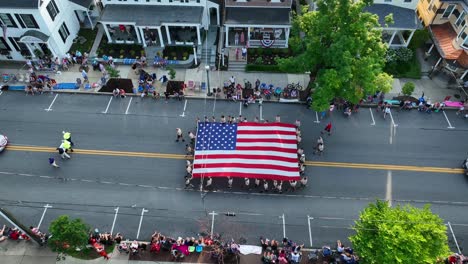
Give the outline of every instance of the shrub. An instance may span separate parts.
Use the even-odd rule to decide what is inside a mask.
[[[412,38],[408,47],[411,49],[413,49],[421,47],[430,37],[430,35],[427,29],[423,29],[419,30],[416,30]]]
[[[264,51],[264,49],[262,48],[256,48],[257,52],[258,55],[262,55]]]
[[[121,48],[120,53],[122,56],[125,52],[125,50],[123,49],[122,50]]]
[[[168,71],[169,77],[171,80],[175,79],[176,73],[176,72],[172,67],[168,67],[167,69]]]
[[[265,48],[264,50],[264,54],[267,55],[271,55],[273,52],[274,51],[270,48]]]
[[[402,93],[407,96],[412,96],[410,95],[414,92],[415,86],[416,85],[412,82],[407,82],[407,84],[406,82],[402,88]]]
[[[133,57],[135,57],[136,53],[136,51],[134,50],[130,50],[130,55]]]
[[[250,48],[247,50],[248,55],[254,55],[256,51],[256,49]]]
[[[413,50],[406,48],[402,48],[398,49],[388,49],[387,52],[386,57],[387,63],[396,62],[406,62],[410,61],[413,57],[414,55]]]
[[[263,64],[263,60],[262,57],[258,57],[258,59],[257,57],[254,63],[254,64],[259,65]]]

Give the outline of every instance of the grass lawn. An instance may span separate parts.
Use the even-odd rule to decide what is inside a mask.
[[[89,53],[91,49],[97,34],[97,29],[94,30],[81,28],[79,32],[78,33],[78,37],[81,36],[85,38],[86,42],[82,44],[81,45],[78,41],[77,43],[73,43],[70,49],[70,51],[76,52],[76,50],[78,50],[83,53],[88,52]]]
[[[412,59],[410,61],[406,62],[397,62],[389,63],[385,66],[384,71],[388,73],[393,75],[393,77],[398,78],[405,78],[420,79],[421,77],[421,67],[419,62],[416,57],[416,51],[414,51],[414,55]]]

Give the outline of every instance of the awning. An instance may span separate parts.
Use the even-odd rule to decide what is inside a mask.
[[[93,0],[70,0],[71,2],[83,7],[88,8],[92,5],[90,4],[93,3]]]
[[[449,22],[439,25],[430,25],[430,31],[433,37],[434,43],[440,55],[446,60],[455,60],[463,67],[468,68],[468,56],[463,49],[457,49],[452,42],[456,40],[457,34],[452,27]]]
[[[39,31],[35,30],[27,30],[20,38],[20,42],[35,43],[46,43],[48,40],[49,38],[50,37],[45,34]]]
[[[379,19],[379,23],[383,28],[388,29],[398,29],[411,30],[420,28],[421,26],[417,17],[415,10],[407,8],[399,7],[394,5],[386,4],[372,4],[372,5],[365,7],[364,10],[370,13],[378,15]],[[385,21],[385,17],[390,14],[392,14],[394,23],[386,25]]]
[[[175,6],[153,5],[129,5],[107,4],[100,20],[101,23],[120,23],[125,24],[132,23],[136,23],[136,26],[161,26],[162,23],[191,24],[201,24],[202,21],[203,7],[199,6]]]
[[[231,24],[264,25],[290,25],[290,8],[263,8],[251,7],[247,8],[243,7],[235,8],[237,7],[226,7],[226,19],[225,24]]]

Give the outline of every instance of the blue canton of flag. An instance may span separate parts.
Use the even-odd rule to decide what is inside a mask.
[[[197,130],[197,139],[196,146],[195,150],[201,151],[204,150],[235,150],[236,144],[237,124],[227,124],[208,122],[199,122]]]

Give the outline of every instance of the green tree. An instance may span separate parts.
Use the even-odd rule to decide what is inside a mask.
[[[108,72],[110,77],[113,78],[119,78],[120,76],[120,71],[116,69],[115,68],[108,65],[108,66],[105,67],[106,71]]]
[[[415,88],[415,84],[412,82],[407,82],[407,84],[406,82],[402,88],[402,93],[407,96],[412,96],[410,95],[414,92]]]
[[[358,1],[348,0],[317,0],[318,11],[305,11],[303,15],[294,18],[290,41],[291,49],[296,56],[277,60],[282,71],[294,69],[300,72],[311,72],[311,77],[315,77],[317,88],[313,96],[313,108],[319,111],[328,109],[330,101],[337,96],[356,103],[367,94],[373,94],[376,90],[374,82],[384,66],[387,47],[382,41],[381,37],[382,31],[377,29],[380,25],[377,16],[363,11],[366,6],[373,4],[371,0]]]
[[[66,215],[61,215],[50,224],[49,230],[52,235],[48,241],[48,244],[53,251],[63,252],[69,249],[84,248],[88,241],[88,235],[89,227],[79,218],[75,219],[71,219]]]
[[[393,81],[393,76],[388,74],[384,72],[380,73],[375,77],[374,83],[373,83],[377,91],[381,91],[385,93],[389,92],[392,88]]]
[[[374,204],[370,204],[361,214],[359,219],[355,223],[354,229],[357,233],[350,237],[356,251],[364,264],[401,263],[405,264],[409,263],[428,264],[436,263],[437,259],[444,258],[450,253],[448,245],[448,240],[446,232],[446,227],[440,217],[432,213],[428,204],[421,209],[417,208],[410,205],[390,207],[387,202],[382,201],[378,201]]]

